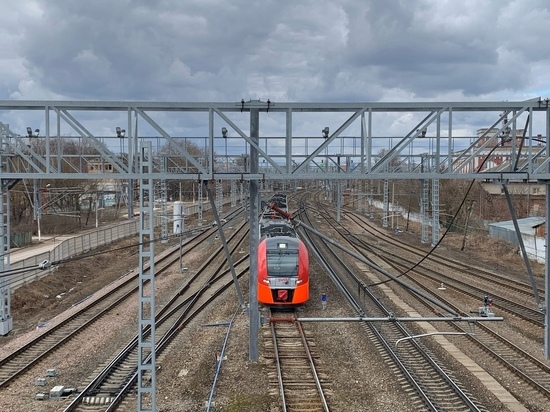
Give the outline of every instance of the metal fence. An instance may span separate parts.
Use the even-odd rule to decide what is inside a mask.
[[[10,263],[10,270],[37,267],[42,262],[46,260],[52,262],[69,258],[96,248],[133,235],[139,232],[139,220],[128,221],[105,227],[95,229],[91,231],[66,238],[66,236],[59,237],[61,240],[57,244],[54,237],[52,249],[18,261]],[[12,291],[21,286],[49,274],[55,267],[48,270],[34,269],[19,275],[13,275],[10,283],[10,287]],[[156,224],[160,224],[160,218],[156,216]]]
[[[10,270],[37,267],[42,262],[46,260],[53,262],[69,258],[99,247],[139,233],[139,219],[135,219],[91,230],[87,232],[68,237],[64,236],[58,237],[59,243],[55,244],[55,239],[51,250],[37,254],[31,257],[10,263]],[[24,273],[12,275],[10,282],[10,286],[12,293],[15,289],[49,274],[57,268],[53,266],[50,270],[34,269]],[[185,216],[189,216],[198,213],[198,204],[193,205],[184,205],[184,212]],[[155,216],[155,226],[161,226],[162,216]],[[210,205],[208,201],[203,204],[203,211],[210,210]]]
[[[10,247],[15,248],[23,247],[31,244],[32,242],[32,234],[31,230],[26,232],[14,232],[10,234]]]

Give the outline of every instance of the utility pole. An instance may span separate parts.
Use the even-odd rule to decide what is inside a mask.
[[[464,233],[461,250],[462,252],[465,248],[465,246],[468,228],[469,221],[473,210],[473,206],[474,206],[476,202],[474,201],[473,200],[469,207],[467,209],[468,212],[465,225]]]

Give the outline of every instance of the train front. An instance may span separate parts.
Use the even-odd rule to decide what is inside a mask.
[[[258,248],[258,299],[260,303],[272,306],[291,306],[304,304],[309,298],[309,265],[307,248],[303,242],[296,238],[287,236],[277,236],[263,239]]]

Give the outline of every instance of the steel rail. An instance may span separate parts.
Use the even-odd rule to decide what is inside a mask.
[[[447,384],[469,409],[474,411],[481,410],[461,388],[449,376],[432,357],[427,354],[417,341],[413,340],[411,342],[420,353],[422,353],[426,360],[437,372],[441,378],[447,382]],[[366,288],[362,281],[355,276],[343,262],[340,263],[352,277],[358,286],[363,289],[363,292],[372,297],[376,305],[388,315],[389,315],[388,310],[384,308],[379,300],[374,297],[368,288]],[[418,393],[424,400],[429,407],[434,411],[439,409],[430,401],[430,396],[428,396],[422,388]],[[404,326],[396,322],[389,323],[398,327],[405,336],[411,336],[409,332],[405,330]],[[331,246],[333,244],[325,242],[327,250],[337,259],[341,261],[341,258],[334,253]],[[398,354],[394,353],[394,349],[389,345],[387,345],[388,349],[392,356],[398,358]],[[413,378],[413,386],[420,388],[416,382],[416,379]],[[382,337],[385,343],[386,339]],[[342,282],[342,286],[345,287]],[[413,377],[410,374],[408,376]]]
[[[160,325],[171,319],[181,308],[186,307],[172,323],[155,345],[155,352],[160,353],[168,344],[186,325],[192,319],[207,305],[214,301],[217,296],[233,284],[233,280],[227,282],[191,314],[187,314],[210,287],[229,273],[227,269],[220,273],[223,263],[220,263],[213,273],[199,289],[190,296],[181,301],[182,295],[188,290],[190,286],[206,269],[223,250],[221,245],[201,266],[195,275],[177,291],[165,306],[159,312],[156,316],[156,324]],[[104,379],[111,374],[113,369],[137,347],[137,335],[106,368],[98,374],[77,396],[64,411],[67,412],[76,410],[86,396],[100,386]],[[107,407],[106,411],[113,411],[122,401],[124,397],[137,380],[137,367],[132,376],[128,378]],[[232,250],[234,253],[248,232],[240,236]],[[239,231],[245,228],[246,223],[244,221],[239,230],[232,234],[230,241],[238,235]],[[248,257],[243,255],[236,264],[242,264]],[[242,276],[248,272],[248,267],[237,275]]]

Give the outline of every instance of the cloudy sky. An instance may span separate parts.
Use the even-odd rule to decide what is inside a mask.
[[[279,102],[475,101],[517,101],[550,96],[550,42],[548,38],[550,4],[548,0],[133,0],[3,0],[0,18],[0,100],[123,100],[205,102],[230,102],[256,100]],[[170,120],[167,115],[155,118],[172,136],[203,136],[208,125],[206,116]],[[293,136],[320,136],[320,125],[336,130],[349,114],[331,117],[324,113],[321,118],[304,116],[293,122]],[[375,132],[403,137],[415,127],[420,117],[406,113],[375,119]],[[115,136],[114,127],[127,121],[126,113],[82,115],[87,128],[96,136]],[[17,133],[24,134],[27,126],[45,129],[43,112],[0,112],[0,120]],[[455,115],[456,129],[452,135],[473,136],[479,128],[491,126],[499,113],[483,114],[461,119]],[[262,117],[262,135],[285,136],[285,115]],[[533,118],[534,132],[546,134],[544,118]],[[246,148],[241,138],[229,142],[235,152],[242,153]],[[156,136],[153,129],[140,126],[141,136]],[[360,136],[359,122],[345,132]],[[75,136],[74,130],[63,126],[62,136]],[[249,120],[241,119],[240,127],[246,132]],[[308,151],[295,144],[292,151]],[[226,124],[215,123],[215,131]],[[239,136],[230,129],[230,138]],[[518,129],[526,123],[522,117]]]
[[[305,102],[319,101],[516,100],[550,96],[550,42],[548,38],[550,7],[548,0],[262,0],[92,0],[4,0],[0,20],[0,99],[139,100],[168,101],[236,101],[252,99]]]

